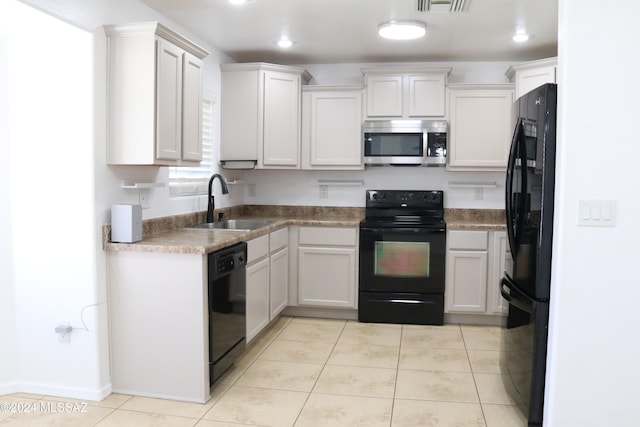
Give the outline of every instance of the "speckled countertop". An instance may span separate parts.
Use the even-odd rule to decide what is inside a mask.
[[[275,222],[263,227],[249,231],[214,229],[201,229],[187,228],[193,225],[205,222],[205,212],[199,212],[147,220],[143,221],[143,240],[135,243],[117,243],[109,241],[110,226],[103,226],[103,246],[106,251],[133,251],[146,252],[206,254],[240,242],[247,241],[287,226],[296,225],[345,227],[357,227],[364,216],[364,208],[340,207],[310,207],[245,205],[243,206],[216,210],[216,219],[221,212],[226,219],[267,219]]]
[[[504,210],[480,209],[445,209],[445,220],[448,229],[477,230],[498,230],[496,231],[506,230],[506,224]]]
[[[172,253],[206,254],[240,242],[247,241],[287,226],[296,225],[346,227],[357,227],[364,216],[364,207],[337,207],[244,205],[229,208],[217,209],[215,217],[222,213],[227,219],[269,219],[275,222],[261,228],[249,231],[214,229],[194,229],[189,226],[205,222],[205,211],[152,219],[143,221],[143,240],[135,243],[115,243],[109,241],[110,225],[103,226],[103,248],[108,251],[126,251]],[[504,211],[500,210],[454,209],[445,209],[445,220],[449,229],[505,230]]]

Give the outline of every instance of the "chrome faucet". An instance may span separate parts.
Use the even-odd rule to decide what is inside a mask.
[[[221,185],[222,194],[227,194],[229,193],[227,184],[224,178],[219,174],[213,174],[209,180],[208,189],[208,205],[206,221],[208,223],[214,223],[214,211],[215,207],[214,196],[212,193],[212,185],[215,178],[219,178]]]

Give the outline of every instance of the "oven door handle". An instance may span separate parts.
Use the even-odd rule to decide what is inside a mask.
[[[386,228],[379,228],[361,227],[360,230],[361,231],[380,233],[390,232],[397,233],[437,233],[446,231],[444,227],[438,228],[392,228],[394,227]]]

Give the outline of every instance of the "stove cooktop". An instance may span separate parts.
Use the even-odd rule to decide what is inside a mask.
[[[365,218],[361,224],[369,226],[379,226],[403,228],[424,226],[429,227],[444,227],[443,192],[438,190],[417,190],[413,191],[397,190],[366,190],[366,201]]]

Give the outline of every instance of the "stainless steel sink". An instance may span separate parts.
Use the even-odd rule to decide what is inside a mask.
[[[230,230],[247,231],[252,230],[266,226],[276,221],[271,220],[247,219],[231,219],[229,220],[218,221],[213,223],[208,223],[198,224],[190,227],[193,228],[216,229],[226,230]]]

